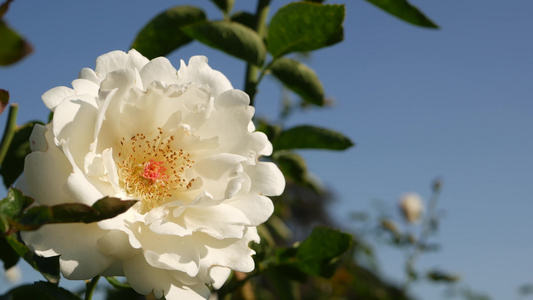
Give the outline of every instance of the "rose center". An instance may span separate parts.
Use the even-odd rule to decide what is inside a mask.
[[[144,171],[141,176],[154,182],[159,181],[157,180],[165,181],[168,179],[168,175],[165,174],[166,168],[161,165],[165,162],[163,161],[154,161],[154,158],[149,161],[144,163]]]
[[[187,180],[186,171],[195,163],[190,158],[190,154],[181,149],[176,148],[173,135],[167,136],[164,135],[162,129],[158,127],[158,131],[151,139],[142,133],[136,134],[128,139],[122,138],[118,155],[117,165],[118,169],[120,185],[128,195],[138,198],[142,200],[141,209],[142,213],[149,211],[151,209],[164,203],[178,192],[190,188],[194,179]]]

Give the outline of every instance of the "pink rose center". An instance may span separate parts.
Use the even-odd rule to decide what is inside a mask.
[[[153,158],[149,161],[144,163],[144,170],[141,176],[152,181],[152,182],[161,181],[167,181],[168,177],[166,173],[166,168],[162,165],[165,161],[155,161]]]

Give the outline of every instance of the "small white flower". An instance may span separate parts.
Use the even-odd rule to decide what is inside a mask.
[[[402,214],[406,221],[410,223],[414,223],[418,222],[420,218],[423,211],[423,203],[421,198],[418,194],[414,193],[409,193],[404,195],[400,198],[399,205],[400,210]]]
[[[127,53],[116,51],[99,56],[95,70],[84,68],[72,83],[73,88],[56,87],[43,94],[43,101],[54,113],[53,121],[45,126],[36,125],[30,139],[32,151],[26,158],[24,176],[18,186],[40,204],[47,205],[74,202],[90,205],[105,196],[140,200],[134,207],[117,217],[91,224],[61,224],[47,225],[36,231],[23,233],[22,238],[29,247],[38,254],[46,257],[60,255],[61,274],[70,279],[88,279],[97,275],[114,276],[124,275],[135,290],[143,295],[154,291],[155,296],[170,299],[197,299],[209,298],[208,284],[220,289],[232,270],[247,272],[254,270],[253,252],[248,245],[251,241],[259,242],[256,226],[266,221],[273,212],[273,204],[267,196],[281,195],[285,185],[283,174],[273,163],[258,161],[259,156],[272,154],[272,146],[264,134],[256,131],[251,120],[254,112],[245,93],[234,89],[223,74],[210,68],[205,57],[197,56],[190,58],[188,66],[182,61],[178,72],[165,57],[150,61],[134,50]]]

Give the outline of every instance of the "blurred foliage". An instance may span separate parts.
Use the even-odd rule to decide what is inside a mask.
[[[19,61],[23,58],[30,54],[33,50],[30,44],[21,36],[6,23],[4,19],[4,16],[7,12],[12,1],[14,0],[7,0],[0,5],[0,66],[6,66],[11,65]]]
[[[205,20],[206,16],[202,9],[190,6],[177,6],[169,9],[158,15],[147,24],[138,34],[131,46],[144,54],[147,58],[152,59],[156,57],[166,55],[178,48],[187,44],[193,40],[181,30],[181,27],[197,22]]]
[[[412,5],[406,0],[366,0],[381,9],[405,21],[418,26],[430,28],[437,28],[439,27],[419,10],[419,9]]]
[[[44,124],[39,121],[31,121],[21,126],[17,126],[15,130],[10,144],[4,157],[0,166],[0,174],[3,180],[4,185],[7,189],[13,184],[23,171],[24,162],[25,156],[31,152],[29,141],[29,138],[35,124]]]

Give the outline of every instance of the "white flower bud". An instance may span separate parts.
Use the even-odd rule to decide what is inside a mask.
[[[423,207],[423,203],[421,198],[418,194],[414,193],[409,193],[402,196],[399,201],[399,207],[402,214],[406,221],[410,223],[414,223],[418,222],[424,209]]]
[[[22,277],[22,275],[20,269],[16,266],[14,266],[5,271],[4,275],[7,281],[11,283],[16,283],[20,281]]]

